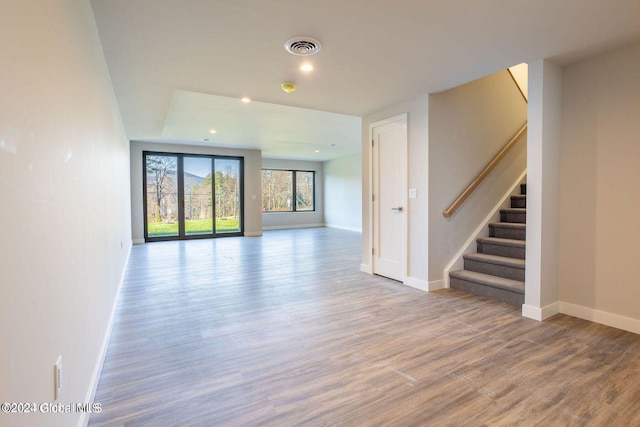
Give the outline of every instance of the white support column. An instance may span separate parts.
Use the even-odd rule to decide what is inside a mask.
[[[562,71],[558,66],[547,60],[537,60],[529,64],[528,140],[527,155],[527,220],[526,249],[526,283],[525,302],[522,315],[539,321],[559,312],[558,259],[559,177],[559,166],[562,84]]]

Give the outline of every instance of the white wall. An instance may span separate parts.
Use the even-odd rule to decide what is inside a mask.
[[[640,177],[640,44],[614,51],[568,67],[563,72],[563,104],[562,143],[560,153],[560,193],[559,272],[561,311],[640,333],[640,285],[637,266],[640,255],[640,200],[637,196]]]
[[[131,217],[133,240],[135,244],[144,243],[143,180],[143,166],[142,155],[143,151],[152,151],[174,153],[202,154],[244,157],[244,220],[245,236],[262,236],[262,219],[260,214],[261,202],[261,150],[249,150],[173,144],[165,144],[131,141],[131,160],[130,164],[131,184],[131,204],[132,208]]]
[[[323,162],[293,160],[271,159],[265,159],[262,159],[262,168],[267,169],[301,170],[308,171],[315,171],[315,210],[307,212],[271,212],[262,214],[262,225],[264,230],[293,228],[314,227],[324,226],[324,203],[323,199],[324,191]]]
[[[63,365],[61,403],[88,401],[122,275],[131,245],[129,178],[129,152],[89,1],[61,0],[4,0],[0,17],[0,43],[3,59],[0,69],[0,192],[2,199],[0,222],[4,225],[0,242],[0,402],[54,402],[53,365],[61,354]],[[69,426],[79,423],[80,414],[0,414],[0,426]]]
[[[325,162],[323,170],[324,176],[324,216],[326,226],[361,232],[362,226],[362,155],[355,155],[341,158]]]
[[[443,269],[465,245],[467,240],[524,171],[526,167],[526,137],[522,138],[507,155],[451,217],[445,218],[442,213],[476,177],[514,135],[520,130],[527,120],[527,105],[513,80],[507,71],[502,71],[458,87],[429,97],[429,255],[429,281],[434,284],[444,280]]]
[[[562,71],[558,66],[547,60],[538,60],[529,63],[529,90],[527,182],[527,206],[526,289],[522,315],[539,320],[544,319],[559,312],[558,255],[558,242],[559,176],[559,155],[562,106]]]
[[[369,132],[369,124],[401,114],[408,112],[408,188],[415,188],[417,193],[417,199],[410,199],[407,211],[408,219],[408,247],[407,256],[408,266],[406,283],[416,287],[426,289],[428,273],[428,209],[429,203],[428,190],[429,168],[428,138],[429,114],[428,95],[422,95],[374,113],[363,118],[362,165],[362,230],[363,234],[362,255],[362,271],[371,271],[371,250],[370,241],[371,227],[369,218],[370,212],[369,186],[371,142]]]

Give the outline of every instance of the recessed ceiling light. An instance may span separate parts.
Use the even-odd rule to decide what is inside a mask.
[[[319,150],[315,150],[315,153],[319,153],[321,151]]]
[[[212,134],[216,134],[218,132],[214,129],[211,129],[209,132]]]
[[[313,70],[314,69],[313,65],[309,64],[304,64],[300,66],[300,70],[304,72],[309,72]]]
[[[240,100],[244,103],[248,103],[251,102],[251,99],[247,97],[244,97]]]

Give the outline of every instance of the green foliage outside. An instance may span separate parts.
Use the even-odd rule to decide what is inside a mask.
[[[177,235],[178,233],[178,222],[160,222],[148,222],[148,237],[155,237]],[[190,234],[211,233],[211,219],[202,219],[198,220],[189,220],[185,221],[185,228],[186,234]],[[216,218],[216,230],[218,233],[231,232],[239,232],[239,218]]]
[[[279,212],[310,211],[314,211],[314,193],[315,173],[312,171],[299,171],[262,169],[262,208],[263,212]]]

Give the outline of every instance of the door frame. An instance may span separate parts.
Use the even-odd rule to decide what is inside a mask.
[[[386,124],[397,123],[401,124],[403,128],[402,161],[402,198],[405,209],[402,221],[402,237],[403,241],[402,248],[402,278],[401,282],[405,283],[408,272],[408,217],[409,213],[408,194],[408,113],[403,113],[392,117],[374,122],[369,124],[369,138],[368,149],[369,157],[368,162],[369,166],[368,177],[368,213],[369,225],[368,252],[367,256],[371,274],[375,274],[373,250],[374,246],[374,233],[375,225],[373,219],[373,214],[374,204],[373,199],[374,169],[373,142],[373,129]]]

